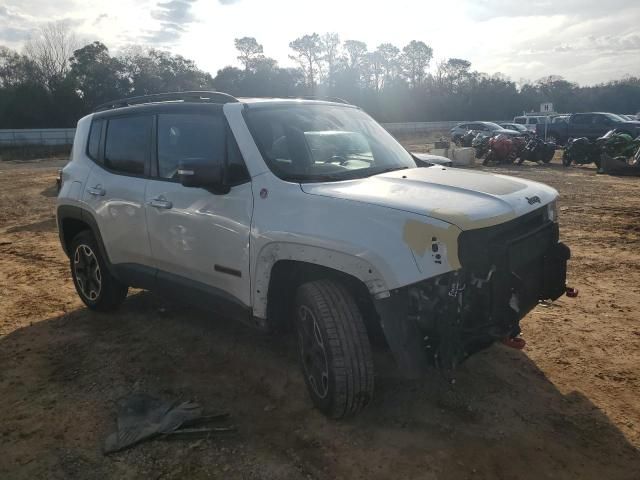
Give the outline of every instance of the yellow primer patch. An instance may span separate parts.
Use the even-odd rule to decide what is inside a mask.
[[[507,212],[496,216],[480,219],[473,219],[464,213],[460,211],[440,208],[428,212],[428,215],[441,220],[454,224],[464,230],[483,228],[506,222],[513,219],[517,216],[513,211]]]
[[[436,237],[438,241],[445,244],[447,251],[447,260],[452,269],[458,269],[461,267],[458,255],[458,236],[462,231],[454,225],[450,225],[446,228],[442,228],[429,224],[414,220],[409,220],[404,224],[403,238],[404,242],[409,246],[414,253],[422,257],[432,245],[432,238]]]

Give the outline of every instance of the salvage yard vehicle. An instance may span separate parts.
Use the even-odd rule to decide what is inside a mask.
[[[507,130],[510,130],[520,132],[521,135],[525,136],[530,137],[535,135],[535,132],[533,132],[527,129],[524,125],[513,123],[501,123],[498,125]]]
[[[479,159],[484,157],[489,149],[489,144],[491,136],[482,133],[478,133],[474,138],[471,146],[475,151],[475,158]]]
[[[517,156],[517,152],[521,139],[524,144],[524,142],[520,137],[511,137],[499,134],[498,135],[491,137],[488,142],[488,151],[483,161],[484,166],[491,164],[510,164],[514,162]],[[516,145],[516,138],[518,139],[518,145]]]
[[[469,122],[465,123],[462,123],[454,127],[449,131],[453,142],[459,144],[462,138],[467,132],[471,130],[477,133],[484,133],[491,136],[499,134],[502,134],[510,136],[516,136],[520,135],[520,132],[512,130],[507,130],[492,122]]]
[[[513,123],[521,125],[525,127],[530,132],[535,134],[540,127],[544,128],[545,123],[548,121],[548,117],[544,116],[524,115],[526,116],[517,116],[513,118]]]
[[[585,137],[579,137],[581,138],[570,139],[563,151],[562,162],[566,168],[572,164],[582,165],[594,163],[599,167],[600,165],[600,148],[595,141]]]
[[[518,163],[522,164],[526,160],[538,163],[550,163],[554,156],[556,148],[555,144],[549,142],[545,142],[541,139],[537,137],[530,138],[524,148],[518,155],[519,159]]]
[[[600,137],[610,130],[617,129],[619,132],[628,134],[635,138],[640,132],[640,121],[628,121],[614,114],[598,112],[592,113],[579,113],[571,115],[566,122],[551,123],[546,126],[546,137],[547,141],[562,145],[566,144],[569,139],[584,137],[594,140]],[[545,138],[545,125],[538,125],[537,134],[540,138]]]
[[[437,166],[418,168],[415,159],[389,134],[360,108],[342,103],[317,100],[240,99],[218,92],[184,92],[124,99],[108,103],[78,122],[71,161],[64,167],[56,215],[60,238],[78,295],[90,310],[113,311],[124,301],[129,287],[147,289],[236,317],[268,332],[295,330],[303,375],[312,401],[328,417],[339,418],[357,413],[371,401],[374,389],[374,370],[370,338],[384,338],[401,371],[410,376],[420,375],[431,365],[450,371],[468,357],[498,341],[518,338],[520,321],[540,300],[557,298],[564,293],[569,248],[559,242],[555,189],[531,181]]]

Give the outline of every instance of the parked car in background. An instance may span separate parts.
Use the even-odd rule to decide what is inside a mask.
[[[628,121],[615,114],[603,112],[573,113],[566,122],[551,123],[547,125],[546,132],[546,140],[563,146],[569,138],[576,138],[585,137],[591,139],[595,139],[603,135],[610,130],[616,129],[621,133],[626,133],[634,137],[640,134],[640,121]],[[543,138],[545,137],[545,124],[539,124],[537,130],[537,135]]]
[[[536,132],[537,125],[542,124],[543,126],[548,117],[542,116],[518,116],[514,118],[513,123],[525,126],[525,128],[533,133],[537,133]]]
[[[499,125],[492,122],[477,121],[475,122],[468,122],[459,124],[450,130],[451,137],[454,142],[458,141],[462,136],[470,130],[485,133],[491,135],[504,134],[510,136],[517,136],[521,135],[521,132],[513,130],[508,130],[503,128]]]
[[[505,129],[510,130],[517,131],[526,136],[533,136],[535,132],[532,132],[525,127],[524,125],[513,123],[501,123],[498,125]]]

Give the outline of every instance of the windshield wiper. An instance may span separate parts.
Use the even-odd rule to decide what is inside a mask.
[[[302,183],[322,182],[343,181],[369,177],[398,170],[403,170],[411,167],[406,166],[400,167],[390,167],[382,169],[368,169],[364,168],[360,169],[347,170],[334,174],[291,174],[283,178],[284,180]]]
[[[339,181],[349,179],[342,176],[335,175],[329,174],[308,175],[302,174],[297,175],[288,175],[283,178],[284,180],[289,181],[301,183],[318,182],[322,182]]]

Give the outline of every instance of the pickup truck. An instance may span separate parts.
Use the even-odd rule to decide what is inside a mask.
[[[622,132],[630,134],[634,138],[640,134],[640,121],[628,121],[617,115],[610,113],[592,112],[590,113],[580,113],[572,114],[565,122],[551,123],[547,124],[546,129],[546,137],[547,141],[562,145],[566,143],[569,138],[585,137],[594,139],[604,135],[608,130],[616,129]],[[536,134],[540,137],[545,138],[545,123],[537,124]]]

